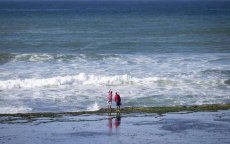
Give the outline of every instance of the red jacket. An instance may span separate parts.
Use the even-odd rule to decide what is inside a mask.
[[[121,95],[116,94],[114,98],[115,103],[116,102],[120,102],[121,101],[120,96]]]

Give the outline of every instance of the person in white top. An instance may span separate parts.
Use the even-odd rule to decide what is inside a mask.
[[[108,108],[108,113],[111,113],[112,111],[112,92],[113,91],[109,90],[107,98]]]

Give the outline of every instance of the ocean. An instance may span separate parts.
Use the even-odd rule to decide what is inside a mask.
[[[185,2],[167,1],[102,1],[46,2],[0,2],[0,113],[52,112],[77,111],[89,111],[107,107],[106,95],[110,89],[114,92],[119,92],[122,100],[122,107],[137,106],[175,106],[230,103],[230,2],[206,1],[189,1]]]

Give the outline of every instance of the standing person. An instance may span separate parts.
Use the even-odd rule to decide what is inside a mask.
[[[112,108],[111,109],[112,101],[112,92],[113,91],[109,90],[107,98],[108,106],[108,113],[111,114]]]
[[[114,99],[116,103],[117,108],[117,112],[121,113],[120,112],[121,98],[120,96],[116,91]]]

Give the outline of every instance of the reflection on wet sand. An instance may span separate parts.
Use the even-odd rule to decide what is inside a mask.
[[[119,115],[117,115],[115,119],[114,126],[115,124],[115,128],[118,128],[120,126],[121,122],[121,116]]]
[[[112,133],[113,123],[116,130],[117,129],[120,127],[121,123],[121,115],[119,114],[117,114],[115,118],[114,123],[113,122],[113,118],[115,117],[109,116],[108,120],[108,124],[107,125],[109,129],[110,133],[111,131]]]
[[[107,125],[109,129],[109,133],[112,133],[112,117],[109,117],[108,120],[108,124]]]

